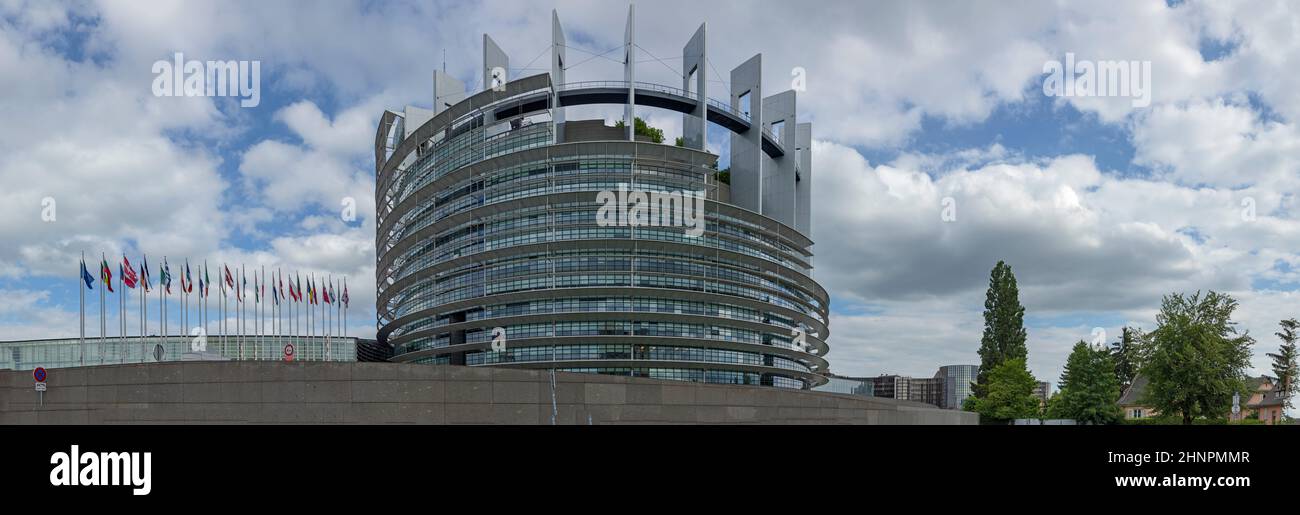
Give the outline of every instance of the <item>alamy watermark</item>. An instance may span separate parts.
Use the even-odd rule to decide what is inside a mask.
[[[153,64],[152,71],[156,76],[152,84],[153,94],[158,97],[171,96],[198,97],[239,97],[241,107],[255,107],[260,104],[260,61],[237,61],[233,60],[221,61],[211,61],[185,60],[182,52],[176,52],[173,61],[159,60]]]
[[[1151,61],[1102,61],[1076,60],[1074,53],[1066,53],[1065,64],[1055,60],[1046,61],[1043,67],[1043,72],[1046,76],[1043,84],[1043,93],[1050,97],[1131,97],[1132,107],[1148,107],[1151,101]]]
[[[597,225],[601,227],[627,226],[634,227],[684,227],[687,235],[693,237],[701,236],[705,230],[704,207],[706,195],[705,191],[648,191],[632,189],[625,183],[620,183],[617,191],[603,190],[597,194],[596,201],[601,204],[596,214]]]

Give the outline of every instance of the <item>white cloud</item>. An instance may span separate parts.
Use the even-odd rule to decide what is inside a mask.
[[[941,364],[976,362],[983,292],[989,268],[1001,258],[1014,265],[1028,311],[1041,319],[1030,331],[1031,367],[1040,378],[1054,381],[1070,345],[1097,324],[1116,334],[1115,319],[1151,325],[1160,294],[1211,288],[1229,291],[1242,300],[1241,320],[1263,343],[1294,304],[1294,293],[1277,289],[1296,286],[1300,270],[1295,192],[1300,188],[1300,75],[1292,72],[1300,52],[1291,5],[1284,1],[1189,2],[1174,8],[1151,2],[994,4],[827,2],[814,9],[794,3],[671,2],[638,8],[639,79],[678,86],[681,46],[702,20],[709,24],[711,97],[726,98],[729,68],[762,51],[767,95],[786,89],[792,67],[808,70],[808,91],[798,98],[802,119],[815,121],[816,273],[835,300],[830,359],[836,372],[929,374]],[[82,248],[170,255],[350,276],[354,329],[373,333],[373,129],[381,109],[430,104],[432,70],[443,65],[475,87],[482,32],[489,33],[509,52],[513,67],[543,68],[549,37],[550,7],[531,2],[303,6],[270,2],[47,3],[0,0],[0,120],[0,129],[0,242],[0,272],[7,283],[43,274],[70,275]],[[978,124],[1001,106],[1016,106],[1040,95],[1042,64],[1070,52],[1092,60],[1151,60],[1155,104],[1135,111],[1128,99],[1065,99],[1060,101],[1129,131],[1136,165],[1156,170],[1149,175],[1098,170],[1090,148],[1064,148],[1055,155],[1026,157],[1012,142],[933,154],[906,146],[928,118],[950,125]],[[248,110],[203,98],[154,98],[149,64],[179,51],[194,59],[261,59],[264,104]],[[621,43],[624,3],[559,2],[574,62]],[[36,287],[0,285],[40,308],[12,307],[0,330],[23,337],[44,335],[39,324],[65,325],[73,312]],[[597,57],[569,71],[569,80],[618,79],[619,64]],[[1208,63],[1197,50],[1206,39],[1237,45],[1230,54]],[[672,136],[681,130],[676,113],[637,111]],[[58,223],[39,223],[41,201],[47,195],[58,200]],[[900,151],[891,163],[867,163],[861,147]],[[356,199],[359,223],[344,223],[338,215],[345,197]],[[956,200],[957,222],[940,220],[943,198]],[[1255,201],[1258,216],[1252,222],[1240,216],[1244,199]],[[1256,349],[1256,366],[1274,343]]]

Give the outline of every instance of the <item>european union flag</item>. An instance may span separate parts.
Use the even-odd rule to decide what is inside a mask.
[[[83,259],[81,262],[81,278],[85,283],[87,288],[93,290],[93,285],[94,279],[92,275],[88,272]]]

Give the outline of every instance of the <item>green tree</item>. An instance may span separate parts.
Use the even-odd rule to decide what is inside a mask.
[[[1142,344],[1144,336],[1140,329],[1124,327],[1120,339],[1110,344],[1110,353],[1114,363],[1114,373],[1118,379],[1121,392],[1131,385],[1141,366],[1141,358],[1143,351]]]
[[[665,140],[662,129],[650,126],[640,117],[634,117],[634,135],[647,137],[654,143],[661,143]],[[618,120],[615,126],[617,128],[623,128],[627,125],[621,120]]]
[[[725,184],[730,184],[730,167],[714,173],[718,181]]]
[[[981,366],[973,388],[973,395],[982,398],[988,395],[987,385],[990,373],[1003,363],[1013,359],[1027,359],[1026,337],[1027,333],[1023,325],[1024,307],[1019,303],[1017,283],[1009,265],[1000,260],[992,270],[986,297],[984,316],[984,330],[979,351]]]
[[[1158,327],[1149,335],[1142,373],[1149,379],[1145,402],[1163,414],[1181,417],[1183,424],[1191,424],[1198,417],[1220,418],[1230,411],[1233,393],[1245,391],[1245,371],[1250,366],[1251,346],[1254,342],[1247,332],[1238,334],[1231,316],[1239,304],[1230,296],[1211,291],[1204,296],[1199,292],[1189,297],[1175,293],[1164,297],[1157,319]]]
[[[1116,424],[1122,417],[1121,409],[1116,403],[1121,393],[1119,379],[1115,373],[1116,368],[1110,351],[1104,348],[1094,349],[1082,340],[1074,345],[1061,376],[1061,389],[1050,406],[1049,415],[1054,418],[1072,419],[1082,423],[1097,424]]]
[[[1033,393],[1037,381],[1027,369],[1025,358],[1013,358],[1002,363],[989,372],[986,387],[986,396],[982,398],[970,397],[965,400],[963,410],[978,412],[983,420],[1002,421],[1020,418],[1037,418],[1040,413],[1040,398]]]
[[[1280,321],[1281,331],[1275,333],[1283,342],[1277,353],[1270,353],[1266,354],[1273,360],[1272,369],[1277,382],[1278,394],[1282,396],[1287,408],[1291,408],[1297,371],[1297,329],[1300,325],[1294,317]]]

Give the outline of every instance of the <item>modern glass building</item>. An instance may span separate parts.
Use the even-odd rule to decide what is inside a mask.
[[[977,378],[979,365],[948,365],[940,367],[934,377],[945,379],[944,401],[941,407],[952,409],[961,409],[964,400],[973,394],[971,386]]]
[[[811,277],[811,124],[797,123],[794,90],[763,97],[761,55],[754,56],[719,80],[706,76],[705,29],[702,24],[683,49],[682,87],[637,81],[633,14],[628,15],[621,81],[565,82],[569,56],[563,29],[553,13],[550,72],[506,80],[509,58],[485,34],[481,92],[467,93],[462,82],[438,70],[434,75],[434,108],[383,112],[375,139],[377,227],[378,340],[393,348],[392,361],[550,369],[708,382],[808,388],[825,383],[829,296]],[[651,134],[637,134],[633,105],[683,113],[683,134],[679,141],[656,142]],[[602,120],[566,120],[566,109],[584,105],[623,105],[623,126],[606,126]],[[727,131],[731,140],[724,174],[718,170],[719,156],[705,150],[709,131]],[[714,100],[707,95],[707,85],[726,80],[728,100]]]
[[[838,393],[871,397],[875,397],[874,385],[875,383],[872,378],[858,378],[827,375],[828,382],[814,388],[814,390],[834,393]]]

